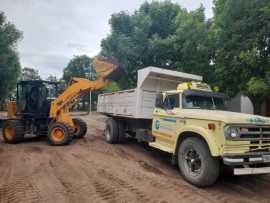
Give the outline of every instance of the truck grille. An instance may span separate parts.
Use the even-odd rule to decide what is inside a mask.
[[[251,127],[239,127],[240,131],[240,139],[249,140],[265,140],[269,139],[270,140],[270,126],[253,126]],[[270,142],[269,141],[265,141],[268,142]]]

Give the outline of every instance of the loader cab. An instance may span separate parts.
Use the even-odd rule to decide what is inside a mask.
[[[17,110],[17,114],[23,116],[23,117],[38,118],[44,118],[48,117],[50,109],[51,102],[57,97],[58,93],[58,84],[57,82],[53,82],[40,80],[31,80],[27,81],[22,81],[17,84],[17,93],[16,98]]]

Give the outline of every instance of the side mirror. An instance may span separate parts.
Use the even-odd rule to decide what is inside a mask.
[[[155,107],[158,108],[164,108],[163,97],[163,95],[161,94],[157,94],[156,97]]]

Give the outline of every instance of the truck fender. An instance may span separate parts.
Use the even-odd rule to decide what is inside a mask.
[[[218,145],[217,145],[215,140],[212,134],[208,132],[207,131],[205,128],[194,126],[190,127],[181,129],[181,133],[180,131],[177,137],[177,141],[174,148],[174,154],[177,155],[178,148],[181,142],[184,138],[184,136],[195,136],[199,137],[204,140],[207,144],[209,148],[210,152],[212,156],[220,156]]]

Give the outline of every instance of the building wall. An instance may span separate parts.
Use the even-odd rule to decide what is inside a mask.
[[[247,97],[243,95],[241,97],[241,112],[250,114],[254,114],[254,110],[253,105],[250,99]]]
[[[229,100],[227,106],[228,104],[228,110],[235,112],[241,112],[241,104],[240,106],[241,102],[241,95],[240,93],[238,94],[234,97]]]
[[[251,102],[249,98],[245,96],[241,93],[238,93],[235,97],[231,98],[228,103],[228,110],[235,112],[240,112],[244,113],[253,114],[254,111],[252,102]]]

